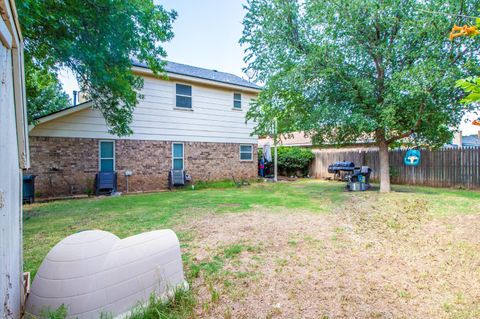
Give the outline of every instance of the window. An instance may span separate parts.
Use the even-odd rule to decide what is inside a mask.
[[[247,145],[242,144],[241,146],[240,144],[240,160],[245,161],[252,161],[253,159],[253,149],[252,145],[246,144]]]
[[[233,106],[236,109],[241,109],[242,105],[241,94],[239,93],[234,93]]]
[[[115,171],[115,142],[113,141],[100,141],[99,144],[99,171],[104,172],[111,172]]]
[[[172,148],[172,166],[174,170],[183,170],[184,168],[184,144],[182,143],[173,143]]]
[[[192,108],[192,87],[188,85],[178,84],[176,84],[176,107],[188,108]]]

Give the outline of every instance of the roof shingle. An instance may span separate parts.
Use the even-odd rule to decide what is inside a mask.
[[[239,86],[261,90],[261,87],[238,76],[228,73],[188,65],[167,61],[167,63],[165,66],[165,72],[172,73],[182,75],[224,83]],[[132,64],[137,67],[148,68],[147,64],[136,61],[132,61]]]
[[[466,136],[462,136],[462,146],[480,146],[480,136],[476,135],[470,135]]]

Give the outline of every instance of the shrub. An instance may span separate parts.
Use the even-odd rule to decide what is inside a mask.
[[[314,155],[311,150],[307,148],[291,147],[287,147],[280,146],[278,149],[278,168],[280,173],[289,175],[298,175],[299,173],[303,176],[306,176],[308,173],[309,166],[314,157]]]

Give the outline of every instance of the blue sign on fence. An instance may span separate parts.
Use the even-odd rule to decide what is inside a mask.
[[[410,166],[415,166],[419,165],[420,162],[421,154],[419,150],[408,150],[405,155],[404,160],[405,165]]]

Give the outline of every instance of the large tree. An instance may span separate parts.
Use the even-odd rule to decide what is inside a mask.
[[[163,65],[161,58],[167,55],[161,44],[173,38],[172,23],[176,16],[175,11],[167,11],[160,5],[155,5],[152,0],[21,0],[16,3],[25,41],[27,104],[30,119],[48,112],[68,105],[68,99],[62,91],[57,75],[62,68],[70,69],[78,80],[80,87],[93,101],[95,106],[104,116],[111,133],[119,135],[127,135],[132,132],[129,126],[132,120],[132,113],[140,97],[138,92],[143,86],[142,78],[133,74],[131,70],[131,58],[147,63],[156,74],[161,74]]]
[[[35,123],[35,119],[40,116],[68,107],[71,104],[68,96],[63,90],[62,86],[59,82],[57,75],[47,69],[36,66],[31,59],[25,59],[26,90],[28,110],[27,114],[29,124]]]
[[[400,140],[411,137],[418,143],[439,146],[451,139],[451,130],[457,127],[466,112],[472,110],[474,106],[459,103],[462,92],[454,88],[457,79],[477,73],[479,47],[470,39],[463,39],[461,45],[448,39],[452,25],[467,23],[476,14],[480,4],[478,0],[316,0],[247,0],[242,44],[246,45],[246,61],[255,79],[265,83],[264,89],[247,116],[258,122],[257,134],[269,133],[273,119],[277,119],[279,132],[305,131],[310,133],[317,143],[349,144],[359,140],[370,141],[379,147],[381,191],[390,191],[388,148]]]

